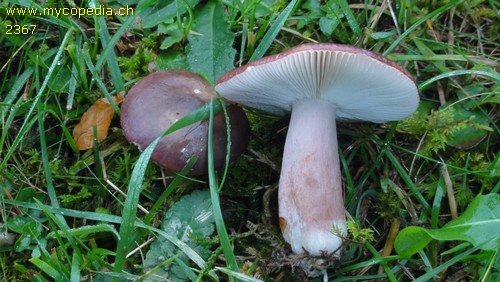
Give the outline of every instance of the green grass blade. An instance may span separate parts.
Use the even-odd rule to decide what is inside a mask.
[[[103,50],[101,53],[99,58],[96,63],[94,68],[89,68],[96,72],[100,70],[103,64],[107,59],[108,54],[114,54],[114,49],[117,43],[130,25],[135,21],[141,11],[155,2],[144,0],[138,3],[133,16],[129,16],[129,18],[121,24],[119,29],[116,32],[109,40],[108,44],[103,46]],[[97,5],[94,2],[93,5]],[[109,33],[108,36],[109,38]]]
[[[345,0],[341,0],[343,1],[339,1],[339,4],[342,10],[342,11],[346,18],[349,26],[350,28],[356,36],[358,38],[361,34],[361,29],[357,20],[349,6],[349,3]]]
[[[420,91],[429,85],[436,81],[446,78],[448,78],[461,75],[475,75],[488,77],[497,82],[500,82],[500,74],[494,71],[471,70],[470,70],[454,70],[456,71],[452,71],[438,75],[435,76],[427,80],[422,83],[418,87]]]
[[[435,229],[440,227],[438,225],[439,221],[442,200],[446,190],[443,176],[441,175],[437,185],[433,203],[431,211],[431,228]]]
[[[429,204],[426,200],[425,198],[420,192],[415,184],[411,179],[410,177],[404,168],[399,162],[392,152],[386,149],[385,154],[387,157],[391,162],[397,171],[400,176],[406,184],[410,190],[417,199],[427,213],[430,214],[431,208]]]
[[[392,255],[394,256],[381,257],[383,256],[378,256],[375,258],[365,261],[349,265],[344,267],[339,270],[342,272],[351,272],[357,269],[369,268],[370,267],[374,266],[383,262],[385,263],[395,261],[401,260],[401,256],[396,256]]]
[[[62,238],[59,233],[63,234],[70,244],[72,248],[73,254],[76,255],[80,263],[84,262],[83,261],[83,256],[81,251],[77,244],[76,240],[71,234],[65,220],[64,221],[63,215],[51,212],[47,207],[47,206],[42,203],[39,200],[35,199],[34,200],[49,219],[49,222],[53,228],[54,232],[54,237],[56,238],[66,257],[68,262],[70,257],[65,247],[65,245],[62,241]],[[59,228],[60,232],[56,231]]]
[[[74,253],[72,258],[71,269],[70,278],[71,282],[77,282],[81,281],[81,270],[80,265],[77,254],[75,253]]]
[[[208,160],[209,182],[210,192],[214,214],[215,224],[216,222],[216,228],[219,240],[223,248],[223,252],[229,268],[235,272],[239,272],[238,266],[232,249],[230,240],[226,230],[222,213],[220,206],[220,202],[219,195],[220,187],[218,186],[217,179],[214,166],[213,145],[213,118],[214,112],[212,107],[214,104],[212,99],[210,103],[210,114],[208,136]]]
[[[4,109],[3,107],[0,112],[2,120],[1,123],[2,127],[0,139],[0,154],[3,150],[3,148],[6,143],[6,139],[8,135],[9,131],[8,129],[10,128],[16,117],[18,111],[24,103],[24,99],[18,99],[14,105],[7,104]],[[25,130],[29,129],[38,119],[34,118],[25,126]],[[8,114],[7,118],[4,117],[7,112]]]
[[[176,189],[185,178],[191,168],[196,164],[197,158],[193,157],[187,163],[181,171],[177,174],[164,191],[156,201],[149,211],[149,213],[144,217],[143,221],[148,224],[159,209],[164,203],[167,197],[171,194],[174,189]]]
[[[51,277],[56,281],[67,281],[67,277],[63,275],[60,274],[60,272],[49,264],[42,260],[36,257],[34,257],[30,259],[31,264],[32,263],[40,269],[50,277]]]
[[[14,84],[11,88],[7,95],[2,102],[4,103],[11,104],[16,98],[18,94],[23,88],[28,79],[30,78],[34,71],[34,67],[29,67],[19,76],[17,78]]]
[[[44,206],[44,210],[57,215],[62,215],[70,217],[78,218],[103,222],[106,222],[110,224],[121,224],[123,217],[101,213],[75,210],[71,209],[59,208],[48,206]],[[162,230],[148,225],[136,220],[132,223],[134,227],[141,228],[164,237],[175,245],[195,263],[198,267],[203,268],[206,262],[192,249],[185,243],[181,241],[173,235],[169,234]],[[34,203],[4,199],[3,202],[4,204],[27,208],[39,211],[42,211],[41,206]],[[70,235],[71,231],[65,233]]]
[[[392,52],[400,43],[405,38],[414,31],[421,25],[425,22],[434,17],[448,10],[461,4],[465,0],[458,0],[456,1],[451,1],[447,4],[429,13],[421,18],[410,27],[393,42],[387,49],[383,54],[383,56],[386,56]]]
[[[143,281],[153,275],[161,269],[173,263],[178,256],[180,254],[177,254],[165,260],[161,263],[152,268],[145,273],[140,277],[139,281]]]
[[[231,146],[232,145],[231,140],[231,129],[230,122],[228,114],[227,109],[222,99],[218,99],[218,102],[221,107],[224,114],[226,129],[227,132],[226,137],[227,142],[226,149],[226,154],[224,167],[222,172],[222,176],[220,181],[219,188],[220,189],[223,187],[227,176],[230,162]]]
[[[128,187],[127,196],[124,204],[120,229],[120,239],[117,246],[114,272],[122,272],[126,259],[127,252],[134,243],[130,241],[134,236],[134,225],[136,218],[137,210],[136,208],[138,203],[145,172],[151,156],[154,149],[160,140],[162,138],[158,137],[143,151],[136,164],[132,173]]]
[[[124,82],[121,73],[116,55],[113,49],[109,49],[107,54],[101,54],[102,57],[105,57],[114,86],[117,92],[120,92],[125,90]],[[111,40],[106,22],[105,17],[101,16],[95,16],[97,19],[99,30],[99,39],[103,48],[105,49],[108,48],[116,46],[111,44]],[[94,8],[100,7],[98,6],[101,4],[94,0],[89,1],[89,7]],[[111,99],[110,104],[115,104]],[[118,108],[114,106],[115,110]],[[121,31],[124,32],[125,28]],[[95,78],[95,72],[93,76]],[[120,37],[121,35],[116,34]]]
[[[33,100],[31,106],[26,115],[23,123],[20,128],[18,133],[13,141],[9,151],[7,151],[0,165],[0,171],[3,171],[7,163],[17,147],[21,141],[24,135],[29,128],[28,126],[30,118],[34,110],[42,96],[55,69],[57,65],[57,63],[61,58],[65,48],[73,32],[71,27],[66,33],[60,45],[52,63],[49,68],[46,75],[44,80],[37,94]]]
[[[438,266],[434,268],[430,271],[414,280],[414,282],[422,282],[429,281],[438,277],[444,270],[449,268],[450,267],[454,264],[475,252],[478,250],[480,246],[476,246],[450,259]]]
[[[218,270],[230,276],[231,277],[238,279],[239,281],[250,282],[263,282],[263,280],[257,279],[246,275],[239,272],[234,271],[230,269],[222,267],[214,267]]]
[[[43,113],[46,111],[43,108],[41,103],[38,103],[38,107],[40,114],[37,115],[38,119],[38,124],[40,132],[39,136],[42,156],[42,160],[47,192],[49,196],[52,205],[59,208],[59,204],[57,196],[54,185],[53,186],[52,175],[50,168],[50,164],[48,158],[47,145],[45,135],[44,117]],[[60,219],[64,220],[63,218]]]
[[[262,39],[258,46],[253,53],[249,61],[254,61],[262,57],[267,51],[273,42],[279,32],[292,12],[298,0],[292,0],[287,6],[275,20],[267,32]]]
[[[53,231],[46,236],[50,238],[55,237],[55,233],[60,233],[59,236],[66,237],[86,237],[92,234],[95,234],[103,232],[107,232],[111,233],[118,239],[119,239],[119,235],[114,226],[113,225],[100,223],[100,224],[93,225],[89,225],[75,228],[69,229],[64,232]]]
[[[377,167],[379,167],[383,159],[384,153],[387,149],[387,146],[394,135],[396,128],[396,124],[392,124],[389,131],[386,135],[384,141],[380,140],[378,136],[374,136],[374,138],[378,143],[382,145],[379,153],[376,158],[370,166],[368,170],[363,173],[359,179],[356,184],[355,189],[351,189],[347,192],[344,203],[348,210],[353,210],[356,204],[353,200],[359,192],[359,191],[363,189],[364,185],[369,178],[373,173]]]
[[[380,263],[380,264],[384,270],[385,274],[386,274],[389,281],[394,282],[398,281],[385,261],[381,260]],[[370,242],[365,242],[365,245],[370,252],[372,253],[373,257],[372,259],[381,259],[382,257],[380,255],[379,251],[375,249],[376,248],[369,243]]]
[[[211,104],[207,104],[202,107],[194,111],[180,119],[166,130],[162,135],[157,138],[143,151],[136,164],[132,173],[128,187],[127,196],[124,204],[123,213],[121,221],[120,233],[120,239],[118,243],[114,272],[122,272],[125,263],[127,251],[132,247],[131,239],[134,238],[134,230],[137,210],[137,206],[146,169],[154,149],[162,137],[188,125],[207,118],[211,110]]]

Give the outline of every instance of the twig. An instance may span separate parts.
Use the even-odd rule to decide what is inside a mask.
[[[104,161],[101,158],[102,169],[103,177],[106,183],[112,188],[120,194],[125,197],[127,196],[126,193],[125,193],[122,191],[108,179],[107,175]],[[138,209],[145,213],[145,214],[149,214],[149,211],[139,204],[137,204]]]
[[[105,177],[105,182],[116,191],[122,195],[122,196],[126,197],[128,195],[122,191],[108,179],[106,178]],[[138,204],[137,206],[140,210],[146,214],[149,214],[149,211],[142,206],[143,205]]]
[[[393,218],[391,222],[391,226],[388,234],[386,240],[384,247],[381,253],[381,257],[386,257],[390,255],[393,249],[395,239],[399,231],[400,227],[400,220],[396,218]],[[379,275],[380,274],[384,272],[382,265],[380,265],[378,271]]]
[[[151,243],[155,238],[156,237],[151,237],[153,238],[150,238],[145,242],[141,244],[133,250],[126,255],[126,258],[129,258],[130,257],[145,246]]]
[[[456,219],[458,215],[457,214],[457,209],[456,202],[454,194],[453,185],[446,165],[443,161],[443,164],[441,168],[441,172],[443,176],[446,188],[448,198],[449,206],[450,211],[452,219]]]

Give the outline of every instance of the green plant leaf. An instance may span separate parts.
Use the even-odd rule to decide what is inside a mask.
[[[319,21],[319,26],[322,33],[329,36],[332,35],[335,29],[338,25],[339,23],[338,19],[334,18],[331,18],[327,16],[323,17],[321,17]]]
[[[193,32],[188,35],[188,39],[190,44],[188,50],[188,61],[191,71],[198,72],[204,75],[212,83],[223,74],[233,68],[235,53],[235,49],[232,47],[234,39],[234,34],[229,31],[229,24],[226,20],[223,5],[218,1],[211,1],[201,9],[194,12],[194,21],[192,27]]]
[[[163,52],[158,54],[154,62],[158,70],[171,69],[177,69],[188,70],[189,68],[187,61],[186,55],[182,52],[177,50],[170,50],[167,52]]]
[[[428,244],[432,241],[432,237],[427,233],[427,229],[415,226],[411,226],[404,229],[400,232],[396,238],[395,243],[395,249],[397,253],[403,256],[410,256],[416,253],[424,248]]]
[[[179,27],[179,26],[175,24],[171,24],[171,25],[166,26],[162,32],[168,35],[163,41],[160,46],[160,49],[165,50],[182,40],[184,35],[182,31]]]
[[[398,235],[395,241],[395,249],[401,256],[411,256],[424,248],[433,239],[441,241],[460,240],[464,240],[469,242],[475,246],[480,246],[481,249],[486,250],[497,251],[500,247],[500,195],[496,194],[490,194],[486,195],[479,195],[470,203],[468,207],[462,215],[456,219],[449,222],[440,229],[429,229],[413,226],[403,229]]]
[[[142,28],[151,28],[156,26],[162,23],[172,23],[176,17],[180,16],[187,12],[188,9],[187,4],[191,8],[195,7],[199,2],[199,0],[187,0],[183,1],[175,0],[171,0],[167,1],[156,1],[151,5],[144,9],[140,16]]]
[[[161,227],[163,231],[176,237],[180,240],[188,245],[202,257],[207,258],[210,254],[210,244],[200,244],[199,241],[204,240],[208,240],[214,231],[214,220],[209,190],[196,191],[189,195],[184,196],[176,203],[172,207],[166,214]],[[158,269],[155,275],[160,275],[173,281],[187,281],[188,275],[185,271],[184,265],[188,265],[188,257],[184,254],[173,244],[165,238],[160,237],[152,243],[150,249],[146,255],[145,265],[146,269],[151,269],[177,255],[176,259],[170,264]]]
[[[469,149],[481,143],[482,140],[487,137],[488,132],[493,130],[489,126],[489,116],[478,109],[472,110],[468,110],[458,104],[452,106],[454,110],[453,113],[453,119],[457,122],[468,121],[466,126],[455,131],[450,138],[448,143],[453,146],[460,149]]]

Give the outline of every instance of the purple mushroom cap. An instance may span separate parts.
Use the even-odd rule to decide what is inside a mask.
[[[142,152],[155,139],[179,119],[209,102],[211,98],[217,98],[215,90],[207,81],[197,74],[181,70],[166,70],[153,73],[143,78],[132,87],[125,98],[121,110],[121,123],[127,139],[138,146]],[[154,162],[171,171],[176,172],[180,171],[191,157],[196,156],[198,160],[189,173],[195,175],[207,173],[207,155],[208,120],[204,120],[190,125],[165,136],[155,148],[151,157]],[[227,111],[230,120],[231,140],[230,161],[234,160],[244,152],[249,141],[250,132],[248,120],[244,112],[239,106],[229,105]],[[224,113],[220,112],[213,116],[213,147],[215,168],[219,169],[224,165],[227,149],[227,131]]]

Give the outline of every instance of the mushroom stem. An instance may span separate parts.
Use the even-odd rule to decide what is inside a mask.
[[[285,145],[279,187],[279,207],[280,225],[285,239],[291,246],[294,253],[299,254],[305,252],[313,256],[340,256],[340,252],[333,254],[341,249],[342,239],[331,232],[333,227],[346,235],[345,218],[339,160],[337,148],[335,105],[327,101],[309,98],[296,101],[292,107],[292,112]]]

